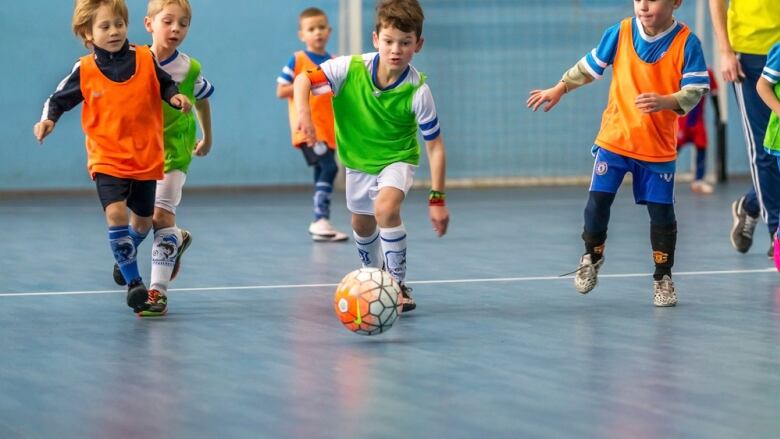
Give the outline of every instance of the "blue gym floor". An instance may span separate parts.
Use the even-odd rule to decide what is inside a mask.
[[[423,190],[413,190],[403,213],[409,233],[409,279],[419,308],[402,316],[391,332],[373,337],[357,336],[340,327],[330,304],[336,283],[359,263],[352,243],[312,243],[307,234],[311,194],[301,191],[185,194],[178,221],[195,237],[169,297],[170,313],[159,319],[138,319],[125,304],[124,290],[113,284],[104,220],[95,195],[0,198],[0,328],[0,438],[375,438],[775,438],[780,436],[780,278],[766,254],[770,236],[760,224],[753,250],[740,255],[729,246],[730,204],[747,186],[735,182],[706,197],[692,195],[685,184],[677,185],[678,242],[675,271],[679,306],[661,310],[652,306],[649,221],[645,208],[634,205],[627,186],[614,205],[604,268],[597,288],[585,297],[575,292],[571,279],[557,276],[575,269],[581,251],[582,212],[588,191],[585,187],[466,190],[450,190],[451,232],[437,239],[428,222]],[[334,224],[346,232],[349,224],[342,193],[334,202]],[[142,271],[148,280],[150,241],[140,247]]]

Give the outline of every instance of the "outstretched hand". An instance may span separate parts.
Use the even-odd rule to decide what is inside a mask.
[[[544,113],[550,111],[560,100],[563,94],[567,91],[564,83],[560,82],[553,87],[545,90],[541,90],[537,89],[530,92],[530,96],[527,101],[527,107],[536,112],[541,105],[546,104],[543,109]]]
[[[47,136],[53,131],[55,124],[53,121],[47,119],[42,121],[35,124],[33,128],[34,135],[39,143],[39,144],[43,144],[43,139]]]

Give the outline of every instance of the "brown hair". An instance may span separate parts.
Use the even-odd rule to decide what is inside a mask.
[[[87,34],[91,33],[93,23],[97,10],[103,5],[108,5],[112,11],[124,19],[126,26],[128,23],[128,10],[124,0],[76,0],[74,10],[72,21],[72,29],[75,35],[85,42],[85,44],[90,44],[87,40]]]
[[[321,9],[314,7],[310,7],[303,10],[299,15],[299,21],[306,18],[317,17],[321,16],[327,18],[326,13]]]
[[[192,16],[192,9],[189,0],[149,0],[147,8],[147,16],[151,18],[158,14],[167,6],[172,4],[180,6],[186,13],[191,20]]]
[[[424,14],[418,0],[380,0],[376,7],[376,33],[379,34],[382,28],[389,27],[393,27],[404,32],[414,32],[419,40],[421,36],[423,27]]]

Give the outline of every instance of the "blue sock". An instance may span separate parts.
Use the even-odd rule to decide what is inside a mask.
[[[135,230],[132,226],[128,226],[129,234],[131,238],[136,249],[137,249],[149,233],[148,229],[147,232],[142,234]]]
[[[332,185],[324,182],[317,182],[315,186],[315,193],[313,198],[314,204],[314,212],[315,220],[319,220],[321,218],[330,218],[330,207],[332,192]]]
[[[136,255],[136,247],[130,234],[129,226],[118,226],[116,227],[109,227],[108,238],[115,260],[118,265],[123,276],[128,285],[135,281],[140,281],[141,278],[137,264]]]

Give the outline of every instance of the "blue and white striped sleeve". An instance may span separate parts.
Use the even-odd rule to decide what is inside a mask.
[[[684,50],[684,62],[682,79],[680,85],[681,89],[690,88],[698,88],[708,90],[710,87],[710,78],[700,41],[697,36],[691,33],[686,42]]]
[[[201,75],[198,75],[195,82],[194,87],[195,96],[196,100],[203,100],[209,98],[213,93],[215,89],[212,83],[205,78]]]
[[[618,44],[620,28],[620,22],[605,31],[600,41],[598,46],[582,58],[582,63],[590,75],[595,79],[601,79],[606,68],[613,63]]]
[[[285,85],[289,85],[293,84],[295,73],[295,62],[296,60],[295,55],[292,55],[286,66],[284,66],[280,74],[277,78],[277,83]]]
[[[767,58],[767,62],[762,72],[761,77],[773,84],[780,82],[780,41],[771,48]]]
[[[415,114],[421,132],[425,141],[432,141],[439,137],[440,133],[440,128],[435,103],[431,91],[427,84],[423,84],[415,93],[412,103],[412,109]]]

